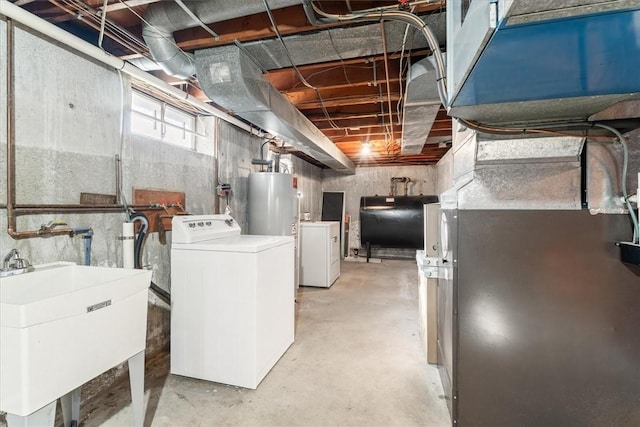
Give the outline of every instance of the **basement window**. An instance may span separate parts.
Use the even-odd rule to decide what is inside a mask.
[[[136,134],[148,137],[159,141],[176,145],[184,148],[195,149],[196,124],[196,117],[190,114],[156,99],[133,90],[132,100],[131,131]]]

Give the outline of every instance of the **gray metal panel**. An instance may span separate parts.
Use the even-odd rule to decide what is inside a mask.
[[[295,223],[296,197],[291,174],[265,172],[253,173],[249,175],[248,207],[249,217],[249,234],[266,235],[291,235]]]
[[[476,157],[476,165],[488,165],[524,163],[576,162],[580,161],[580,156],[585,138],[560,136],[558,137],[530,138],[515,139],[511,138],[507,140],[478,138],[478,143]]]
[[[508,25],[513,25],[567,17],[572,16],[591,14],[636,7],[638,5],[637,0],[546,0],[528,1],[518,0],[513,3],[513,7],[508,11]]]
[[[448,1],[447,6],[447,87],[450,106],[458,92],[494,31],[496,22],[491,16],[491,10],[493,6],[490,2],[472,1],[461,26],[458,20],[461,16],[461,1]]]
[[[196,53],[196,64],[198,71],[198,77],[203,89],[211,99],[243,118],[271,133],[283,139],[317,160],[338,171],[354,174],[355,166],[343,152],[264,78],[262,72],[244,52],[234,45],[215,48],[199,50]]]
[[[581,209],[581,197],[580,164],[576,162],[559,163],[513,164],[482,166],[474,171],[474,180],[458,190],[458,207],[465,210],[476,209],[480,210],[493,209],[507,210],[522,209],[549,209],[558,210]]]
[[[456,412],[457,408],[456,401],[452,398],[455,394],[455,370],[454,363],[457,358],[455,353],[457,349],[456,324],[456,292],[457,262],[453,261],[457,259],[457,243],[458,239],[457,226],[457,211],[448,209],[441,211],[440,230],[441,236],[439,244],[440,252],[440,264],[437,293],[437,341],[438,365],[444,393],[452,420],[456,419]]]
[[[590,116],[619,102],[638,99],[640,94],[633,93],[631,94],[612,94],[566,98],[560,98],[552,100],[519,101],[455,107],[450,108],[449,115],[475,121],[497,125],[531,127],[537,123],[542,123],[551,121],[558,122],[585,120]]]
[[[628,240],[632,234],[628,219],[625,215],[590,215],[585,211],[458,211],[459,243],[457,295],[459,334],[454,388],[458,390],[457,425],[508,426],[623,426],[640,425],[640,278],[620,261],[615,241]]]

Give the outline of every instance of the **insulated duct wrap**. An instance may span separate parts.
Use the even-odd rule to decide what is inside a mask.
[[[196,64],[198,78],[205,93],[218,104],[256,125],[281,138],[298,149],[335,170],[351,174],[355,172],[355,166],[333,143],[263,77],[260,69],[245,53],[235,46],[226,46],[217,48],[196,51]]]
[[[342,28],[333,28],[302,35],[291,35],[282,37],[289,52],[286,52],[279,40],[275,38],[243,43],[242,47],[251,57],[256,59],[264,69],[269,70],[291,67],[289,56],[298,65],[336,61],[362,57],[375,56],[383,54],[382,37],[382,29],[380,23],[374,23]],[[428,47],[428,43],[423,34],[411,27],[405,42],[404,36],[407,25],[401,22],[393,21],[384,21],[384,32],[388,52],[397,52],[405,49],[422,49]],[[442,41],[446,39],[445,13],[436,13],[420,17],[432,30],[438,39]]]

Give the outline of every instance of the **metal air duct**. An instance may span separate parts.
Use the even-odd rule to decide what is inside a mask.
[[[408,72],[403,111],[403,130],[401,146],[401,155],[420,154],[429,134],[441,105],[437,85],[437,73],[431,55],[412,65]]]
[[[242,50],[233,45],[209,49],[196,51],[196,65],[198,78],[204,92],[218,104],[230,110],[235,114],[280,137],[298,149],[337,171],[355,174],[355,166],[340,149],[315,126],[263,77],[261,70]]]
[[[167,73],[179,78],[186,78],[195,74],[195,63],[193,55],[184,52],[177,46],[173,34],[176,31],[199,25],[180,5],[174,2],[158,2],[149,5],[144,14],[144,19],[142,25],[142,34],[154,60]],[[266,11],[263,0],[244,0],[235,2],[227,0],[208,0],[206,1],[183,1],[184,5],[203,23],[208,24],[245,16]],[[300,4],[300,0],[269,0],[270,9],[277,9],[293,5]]]

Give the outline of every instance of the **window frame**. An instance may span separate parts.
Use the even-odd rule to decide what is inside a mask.
[[[131,114],[130,129],[131,133],[175,146],[196,151],[196,138],[205,136],[197,133],[198,123],[198,116],[134,89],[131,98]],[[147,129],[144,129],[144,122],[147,122]],[[142,102],[135,102],[138,98]],[[181,130],[182,136],[178,137]]]

